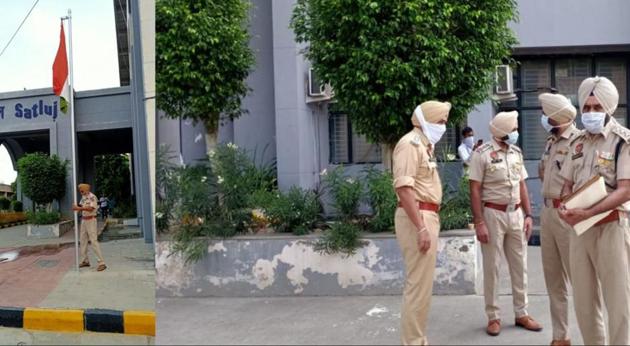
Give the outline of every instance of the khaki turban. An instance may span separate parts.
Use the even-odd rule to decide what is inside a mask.
[[[562,124],[573,122],[576,116],[576,109],[571,103],[569,99],[564,96],[559,94],[543,93],[538,96],[541,103],[544,114],[550,119],[554,120]]]
[[[490,130],[493,136],[497,138],[502,138],[506,136],[513,131],[513,129],[517,127],[518,123],[517,119],[518,115],[518,111],[514,111],[510,112],[500,112],[494,117],[490,123]]]
[[[90,190],[91,188],[92,187],[88,184],[80,184],[78,185],[79,189],[85,189]]]
[[[421,126],[421,119],[425,120],[429,123],[437,123],[441,121],[447,121],[449,112],[451,108],[451,104],[448,102],[426,101],[416,108],[412,117],[412,121],[413,125],[417,127]]]
[[[581,84],[578,90],[579,105],[581,110],[582,110],[587,99],[592,93],[602,106],[604,110],[608,115],[612,115],[615,111],[618,105],[619,97],[618,91],[614,84],[610,80],[605,77],[598,77],[586,78]]]

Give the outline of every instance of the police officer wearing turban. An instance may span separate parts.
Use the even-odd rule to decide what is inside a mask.
[[[630,228],[628,224],[628,208],[623,205],[630,200],[630,131],[618,123],[613,116],[619,102],[619,94],[614,84],[606,77],[593,77],[583,81],[578,90],[579,105],[582,113],[581,118],[585,131],[571,142],[569,152],[560,172],[565,181],[561,195],[566,196],[584,186],[592,177],[601,176],[605,181],[609,196],[587,209],[567,209],[562,205],[559,210],[560,217],[571,226],[600,213],[607,213],[606,217],[581,235],[571,232],[570,249],[570,271],[573,288],[576,315],[584,343],[588,345],[601,345],[605,344],[630,345]],[[606,340],[602,306],[606,307],[608,318],[608,340]]]
[[[488,317],[487,334],[494,336],[500,335],[501,323],[498,299],[498,280],[501,257],[505,253],[510,273],[516,326],[533,331],[539,331],[543,328],[528,314],[527,279],[527,245],[532,229],[531,210],[525,180],[528,176],[524,166],[521,150],[516,144],[518,139],[518,112],[499,112],[490,123],[490,130],[494,138],[473,151],[470,167],[470,181],[471,201],[477,237],[481,244],[483,260],[485,311]]]
[[[550,135],[547,139],[544,152],[539,165],[539,176],[543,182],[542,191],[544,206],[541,213],[541,248],[544,277],[549,297],[553,336],[551,345],[570,345],[568,322],[569,309],[568,304],[568,291],[570,278],[569,269],[569,247],[572,228],[560,219],[557,208],[561,205],[561,192],[564,180],[560,175],[561,168],[568,159],[570,141],[576,138],[581,132],[574,124],[576,109],[564,95],[544,93],[539,96],[543,111],[541,118],[541,123],[543,127]]]
[[[442,197],[442,188],[434,152],[434,147],[446,130],[446,124],[451,106],[449,102],[426,101],[416,108],[412,116],[413,130],[402,137],[395,147],[393,155],[393,167],[394,185],[399,201],[395,216],[395,225],[396,235],[404,259],[406,276],[401,315],[401,337],[403,345],[427,345],[426,326],[430,306],[440,224],[438,212]]]
[[[82,198],[79,205],[73,205],[73,211],[81,212],[80,241],[80,251],[82,259],[79,268],[90,267],[88,255],[88,240],[91,245],[98,261],[97,271],[104,271],[107,267],[104,261],[98,240],[97,223],[97,217],[98,201],[96,196],[91,192],[91,188],[89,184],[80,184],[78,187]]]

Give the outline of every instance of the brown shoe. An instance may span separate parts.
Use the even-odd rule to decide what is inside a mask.
[[[500,319],[496,319],[494,320],[490,320],[487,327],[486,331],[488,335],[494,336],[498,336],[500,334],[501,328],[501,324]]]
[[[79,268],[90,267],[90,263],[88,262],[82,262],[79,266]]]
[[[108,268],[107,267],[105,264],[100,264],[97,268],[97,270],[98,272],[103,271]]]
[[[551,345],[552,346],[571,346],[571,342],[570,339],[566,339],[568,340],[552,340]]]
[[[543,330],[542,326],[529,316],[522,316],[524,317],[516,318],[515,323],[516,326],[521,327],[528,330],[538,332]]]

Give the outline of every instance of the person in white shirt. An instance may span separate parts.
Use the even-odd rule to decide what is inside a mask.
[[[472,152],[477,146],[474,142],[474,134],[473,129],[469,127],[465,127],[462,131],[463,140],[458,148],[458,154],[464,165],[466,168],[469,165]]]

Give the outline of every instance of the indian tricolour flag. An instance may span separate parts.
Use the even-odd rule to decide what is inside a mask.
[[[55,95],[60,96],[61,97],[60,108],[62,112],[67,113],[68,107],[70,100],[70,94],[69,77],[67,53],[63,22],[61,23],[60,42],[56,56],[53,65],[53,88]]]

